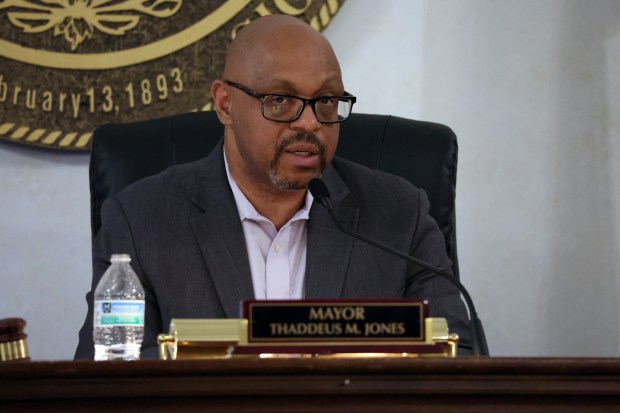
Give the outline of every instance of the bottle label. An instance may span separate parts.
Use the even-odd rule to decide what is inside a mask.
[[[145,304],[144,300],[95,300],[94,315],[94,327],[101,327],[128,326],[144,326],[144,316]]]

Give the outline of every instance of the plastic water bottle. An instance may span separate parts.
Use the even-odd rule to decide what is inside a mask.
[[[111,264],[102,277],[95,291],[94,300],[94,327],[93,331],[96,361],[121,359],[126,360],[138,360],[144,333],[144,323],[145,295],[144,290],[137,276],[129,264],[131,259],[129,255],[123,254],[113,254],[111,258]]]

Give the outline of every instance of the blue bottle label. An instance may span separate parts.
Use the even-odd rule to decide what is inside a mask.
[[[101,327],[130,326],[135,327],[144,326],[144,314],[145,304],[144,300],[95,300],[94,313],[94,327]]]

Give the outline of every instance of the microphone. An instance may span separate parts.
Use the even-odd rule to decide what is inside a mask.
[[[472,338],[472,343],[474,354],[487,356],[489,355],[482,324],[478,317],[474,304],[469,294],[463,285],[452,275],[443,269],[397,250],[387,245],[371,239],[348,229],[340,223],[335,215],[330,202],[330,194],[328,189],[324,182],[319,178],[313,178],[308,184],[308,188],[314,199],[322,205],[326,209],[335,225],[340,231],[364,242],[374,246],[403,259],[418,265],[446,279],[457,288],[464,297],[470,316],[470,327]]]

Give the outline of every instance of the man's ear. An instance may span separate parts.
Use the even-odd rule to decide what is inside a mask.
[[[214,102],[214,107],[216,111],[218,117],[220,121],[223,125],[230,125],[232,121],[230,109],[231,103],[229,92],[229,90],[225,83],[218,79],[217,79],[212,82],[211,91]]]

